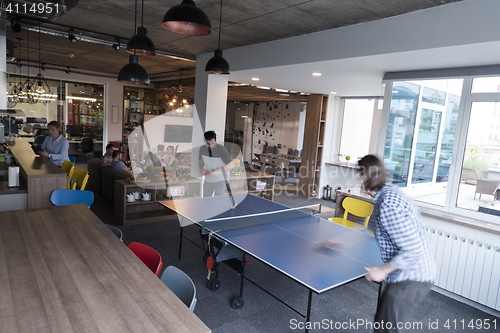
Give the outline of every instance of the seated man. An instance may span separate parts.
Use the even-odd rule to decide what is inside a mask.
[[[122,171],[127,173],[132,174],[132,170],[131,170],[121,161],[120,160],[120,153],[117,149],[116,151],[113,151],[112,156],[113,159],[111,165],[112,168],[117,170]]]
[[[112,144],[107,144],[105,150],[105,154],[100,158],[101,162],[101,166],[110,166],[113,160],[112,154],[114,150],[114,145]]]

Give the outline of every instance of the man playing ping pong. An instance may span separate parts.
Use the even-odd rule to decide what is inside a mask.
[[[235,162],[230,157],[228,152],[224,146],[216,143],[216,133],[211,130],[204,133],[204,137],[206,145],[201,147],[199,153],[199,162],[200,172],[206,177],[203,186],[203,197],[214,196],[212,195],[219,196],[223,195],[226,184],[227,175],[225,172],[229,171],[236,166]]]
[[[393,186],[386,184],[386,171],[381,161],[375,155],[366,155],[358,162],[361,178],[366,189],[377,193],[374,199],[373,227],[384,265],[366,268],[367,272],[366,277],[369,281],[386,282],[377,310],[375,321],[393,324],[380,329],[376,329],[375,333],[398,333],[397,323],[407,322],[410,318],[412,309],[422,300],[432,287],[436,274],[434,262],[426,232],[418,214],[404,195]]]

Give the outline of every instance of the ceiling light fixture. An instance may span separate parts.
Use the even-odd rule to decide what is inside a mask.
[[[218,42],[218,48],[214,52],[214,56],[207,63],[205,68],[205,72],[212,74],[221,74],[225,75],[230,74],[230,68],[228,62],[223,58],[222,54],[222,50],[220,49],[220,45],[222,25],[222,0],[221,0],[220,7],[219,33]]]
[[[134,54],[129,56],[129,63],[124,66],[120,71],[118,75],[117,81],[122,83],[140,85],[149,85],[150,81],[149,75],[147,72],[140,64],[139,56],[135,52],[138,47],[134,47],[134,53]],[[134,32],[136,29],[137,5],[137,0],[135,2],[135,19]]]
[[[321,76],[322,74],[318,72],[314,72],[313,71],[312,76]]]
[[[182,3],[171,8],[167,11],[163,18],[162,27],[172,32],[187,35],[197,36],[208,35],[212,33],[211,23],[207,15],[200,9],[196,5],[193,0],[183,0]]]
[[[253,77],[252,80],[255,81],[259,81],[260,79],[256,77]]]
[[[120,39],[117,36],[115,39],[116,43],[112,45],[112,48],[117,51],[119,51],[121,47]]]
[[[142,0],[142,14],[141,27],[137,27],[137,34],[132,37],[129,41],[127,45],[127,52],[132,54],[136,54],[140,56],[152,56],[156,55],[156,49],[154,44],[151,39],[147,35],[147,29],[143,27],[144,15],[144,0]]]
[[[74,33],[74,29],[73,28],[69,28],[68,31],[68,40],[69,38],[70,42],[75,43],[77,40],[74,34],[72,33]]]
[[[48,84],[45,78],[41,73],[42,67],[43,66],[39,66],[39,72],[35,79],[36,86],[35,90],[38,95],[38,102],[41,103],[47,103],[54,99],[48,98],[46,97],[48,96],[52,96],[53,92],[51,88]],[[41,62],[41,46],[40,21],[39,19],[39,24],[38,28],[39,28],[38,34],[39,39],[38,41],[39,65]]]

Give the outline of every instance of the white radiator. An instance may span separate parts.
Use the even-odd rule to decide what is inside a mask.
[[[435,285],[439,287],[494,309],[500,311],[500,247],[437,229],[427,228],[430,236],[430,240],[432,248],[435,254],[435,258],[438,274]]]

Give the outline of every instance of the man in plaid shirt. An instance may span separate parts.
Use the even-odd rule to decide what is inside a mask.
[[[426,231],[420,219],[419,215],[405,197],[395,187],[386,184],[386,171],[381,161],[375,155],[366,155],[358,163],[361,169],[360,174],[364,185],[366,189],[377,193],[374,199],[375,210],[371,222],[385,265],[367,268],[366,278],[371,281],[386,283],[375,317],[375,322],[385,324],[375,326],[381,329],[375,329],[375,333],[399,332],[398,323],[404,324],[410,319],[412,308],[422,300],[432,287],[436,273],[433,256],[429,244]]]

